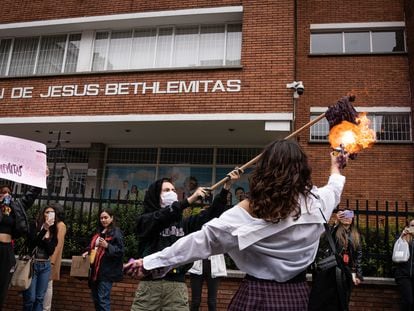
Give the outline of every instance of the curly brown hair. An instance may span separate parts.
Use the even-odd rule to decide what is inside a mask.
[[[255,217],[271,222],[276,223],[292,215],[296,221],[301,215],[301,210],[299,200],[300,195],[308,196],[313,186],[311,179],[311,169],[308,163],[308,158],[296,141],[290,140],[280,140],[272,143],[265,147],[249,180],[250,192],[249,198],[250,204],[250,209]]]

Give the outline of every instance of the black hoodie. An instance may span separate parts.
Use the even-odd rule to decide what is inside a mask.
[[[183,236],[190,233],[201,229],[202,225],[215,217],[218,217],[225,209],[225,204],[226,196],[228,191],[223,189],[217,199],[215,199],[210,207],[198,214],[183,219],[182,211],[190,205],[187,199],[175,202],[170,206],[163,208],[160,205],[160,196],[163,182],[170,180],[165,178],[158,180],[149,186],[144,198],[144,213],[137,218],[136,232],[139,239],[138,257],[142,258],[170,246]],[[185,274],[191,266],[191,264],[172,269],[163,279],[184,282],[185,280]]]

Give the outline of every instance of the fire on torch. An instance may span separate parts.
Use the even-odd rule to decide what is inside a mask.
[[[368,148],[372,146],[376,140],[376,135],[374,130],[370,127],[371,123],[369,119],[367,118],[366,113],[360,113],[356,118],[356,122],[352,123],[348,121],[343,121],[330,129],[329,136],[329,141],[332,148],[343,155],[347,153],[352,160],[356,157],[357,153],[364,149]]]

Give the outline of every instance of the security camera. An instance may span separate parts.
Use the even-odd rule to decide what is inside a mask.
[[[294,89],[295,93],[294,91],[293,97],[296,98],[300,98],[298,97],[304,93],[304,86],[302,81],[294,81],[291,83],[286,84],[286,87],[290,89]]]

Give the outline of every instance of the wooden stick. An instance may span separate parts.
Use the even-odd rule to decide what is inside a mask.
[[[296,136],[298,134],[304,130],[310,127],[321,120],[321,119],[325,118],[326,113],[323,113],[300,128],[288,135],[285,139],[289,139]],[[248,162],[244,164],[238,168],[243,173],[245,169],[251,166],[257,162],[263,154],[259,154]],[[214,190],[226,182],[229,178],[227,175],[226,177],[222,179],[207,189],[211,190]]]

